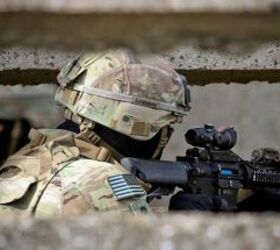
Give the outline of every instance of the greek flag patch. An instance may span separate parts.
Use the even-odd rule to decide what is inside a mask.
[[[146,194],[145,190],[138,184],[136,177],[130,174],[125,174],[123,175],[116,175],[108,178],[108,182],[117,200],[121,200],[138,196],[141,196]]]

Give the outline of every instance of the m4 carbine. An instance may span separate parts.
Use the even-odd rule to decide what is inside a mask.
[[[143,181],[153,185],[152,192],[148,195],[148,199],[170,194],[174,192],[175,187],[182,188],[185,192],[195,194],[204,194],[213,197],[218,197],[222,203],[221,210],[233,210],[237,209],[238,193],[240,189],[258,190],[280,188],[280,156],[278,151],[270,148],[265,148],[253,151],[251,160],[247,161],[242,159],[230,149],[237,143],[237,133],[235,129],[231,127],[218,130],[211,124],[206,124],[203,128],[189,129],[185,135],[186,141],[194,147],[186,151],[186,155],[182,157],[177,157],[177,162],[168,161],[148,160],[133,158],[123,158],[121,162],[124,167]]]

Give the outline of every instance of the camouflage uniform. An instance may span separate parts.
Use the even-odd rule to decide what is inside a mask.
[[[30,135],[31,142],[5,162],[0,171],[0,214],[34,215],[38,217],[51,217],[67,215],[80,215],[98,211],[116,210],[121,211],[149,211],[149,207],[146,202],[146,193],[150,186],[137,179],[125,170],[118,162],[118,153],[108,145],[92,130],[95,122],[138,140],[148,140],[161,130],[161,139],[154,156],[158,154],[168,141],[165,127],[171,123],[180,122],[189,109],[188,90],[179,75],[165,62],[159,57],[141,57],[128,50],[117,50],[100,53],[83,55],[64,67],[58,76],[59,88],[56,95],[56,101],[65,107],[65,118],[80,125],[81,134],[77,134],[63,130],[46,129],[40,130],[31,130]]]

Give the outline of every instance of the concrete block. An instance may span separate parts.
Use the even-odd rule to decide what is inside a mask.
[[[1,0],[0,5],[0,47],[19,45],[23,46],[32,47],[69,49],[73,50],[90,49],[98,50],[113,47],[130,47],[145,51],[160,51],[193,39],[198,45],[202,40],[207,44],[212,44],[214,40],[218,48],[227,41],[235,41],[238,45],[260,43],[265,41],[280,40],[279,24],[280,20],[279,10],[280,0],[268,0],[264,1],[254,0],[240,0],[236,1],[226,0],[192,0],[186,1],[178,0],[166,1],[162,0],[158,1],[143,0],[136,3],[128,0],[113,1],[109,0],[85,0],[81,1],[69,0],[39,0]]]
[[[198,214],[176,215],[160,217],[151,217],[126,215],[118,216],[114,214],[103,214],[71,219],[59,220],[53,220],[13,219],[1,218],[0,231],[0,248],[10,250],[33,250],[37,249],[52,250],[85,250],[89,249],[102,250],[100,249],[113,250],[118,249],[129,250],[133,249],[138,250],[142,249],[151,250],[159,249],[160,250],[186,249],[199,250],[204,249],[213,250],[256,249],[261,250],[278,249],[280,236],[280,220],[278,216],[274,215],[267,216],[261,215],[240,215],[226,214],[222,215],[204,214]]]
[[[204,50],[193,46],[183,46],[161,53],[180,73],[186,75],[191,85],[203,85],[211,83],[228,83],[232,82],[243,83],[247,83],[255,80],[267,82],[280,82],[280,44],[275,42],[267,44],[255,50],[250,50],[246,53],[238,51],[235,53],[224,52],[215,50]],[[65,52],[57,50],[27,49],[19,48],[0,49],[0,84],[10,84],[8,85],[20,84],[29,85],[43,83],[54,83],[59,70],[64,63],[80,54],[76,52]]]

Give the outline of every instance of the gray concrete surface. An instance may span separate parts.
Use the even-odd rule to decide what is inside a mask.
[[[56,76],[64,63],[78,55],[78,53],[70,53],[72,52],[63,53],[62,51],[54,50],[44,50],[12,48],[0,50],[0,84],[9,84],[14,85],[19,84],[28,85],[44,83],[50,83],[56,81]]]
[[[118,249],[127,250],[133,249],[138,250],[142,249],[149,250],[198,250],[204,249],[211,250],[222,250],[226,249],[231,250],[270,250],[278,249],[280,236],[280,219],[279,215],[259,216],[261,215],[240,215],[226,214],[217,216],[212,214],[198,214],[178,215],[166,217],[151,217],[124,215],[109,214],[94,215],[80,218],[61,220],[52,220],[48,221],[42,220],[1,218],[0,231],[0,248],[10,250],[85,250],[89,249],[102,250],[114,250]]]
[[[176,48],[170,50],[166,52],[160,52],[164,57],[172,63],[177,70],[197,69],[220,70],[249,70],[276,69],[280,69],[280,42],[271,42],[257,48],[249,48],[245,51],[241,50],[237,47],[230,47],[222,51],[208,48],[203,49],[194,45],[192,46],[180,46]]]
[[[148,0],[133,2],[125,0],[117,1],[108,0],[66,1],[43,0],[39,1],[33,0],[1,0],[0,5],[0,47],[5,47],[13,45],[21,45],[31,47],[56,48],[77,50],[86,49],[94,49],[98,50],[110,47],[132,47],[144,51],[158,51],[172,47],[192,38],[196,43],[215,44],[219,47],[228,41],[235,41],[238,45],[260,43],[265,41],[280,40],[279,24],[280,20],[279,9],[279,0],[268,0],[264,1],[254,0],[240,0],[236,1],[226,0],[200,0],[182,1],[178,0],[168,1],[152,1]]]
[[[259,47],[255,49],[249,49],[245,52],[236,48],[229,48],[229,50],[223,51],[212,49],[203,49],[193,45],[180,46],[176,48],[159,53],[178,70],[197,69],[220,70],[225,70],[238,69],[243,70],[280,69],[280,42],[271,42]],[[78,52],[66,52],[59,50],[31,49],[12,47],[13,48],[1,49],[0,52],[0,71],[16,69],[24,70],[29,69],[46,69],[55,70],[60,69],[65,62],[72,59],[80,53]]]
[[[79,55],[79,53],[68,52],[66,53],[62,51],[56,50],[33,49],[29,49],[21,48],[13,47],[15,48],[0,49],[0,71],[17,69],[22,70],[36,69],[57,70],[61,68],[63,64],[69,60],[74,58],[74,57]]]
[[[262,46],[256,49],[249,49],[246,53],[237,49],[234,52],[232,48],[223,52],[212,49],[203,49],[199,48],[194,45],[182,46],[172,50],[161,53],[179,72],[186,75],[191,85],[204,85],[210,83],[216,82],[227,83],[232,82],[247,83],[254,80],[272,82],[280,82],[280,42],[274,42]],[[55,82],[56,76],[59,70],[64,63],[78,55],[80,53],[70,52],[65,52],[57,50],[29,49],[18,48],[0,49],[0,84],[22,84],[27,85],[52,82]]]

